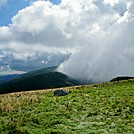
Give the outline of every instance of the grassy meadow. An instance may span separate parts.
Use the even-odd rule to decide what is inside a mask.
[[[24,92],[6,94],[0,95],[0,134],[110,134],[108,133],[115,134],[121,133],[124,134],[134,134],[134,80],[126,80],[128,81],[115,82],[111,82],[99,84],[95,84],[82,86],[68,87],[63,89],[71,92],[66,96],[61,96],[59,97],[53,96],[53,90],[44,90]]]

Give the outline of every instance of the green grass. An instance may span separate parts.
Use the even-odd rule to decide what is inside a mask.
[[[72,90],[67,96],[63,96],[57,97],[53,96],[53,91],[47,90],[49,91],[42,91],[15,93],[10,94],[0,95],[0,133],[3,134],[64,134],[103,134],[108,133],[115,134],[119,133],[128,134],[134,134],[134,81],[129,79],[128,81],[116,82],[104,83],[100,84],[88,85],[85,86],[65,88],[67,90]]]

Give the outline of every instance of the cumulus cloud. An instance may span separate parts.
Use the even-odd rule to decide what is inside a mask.
[[[95,6],[93,7],[97,6],[94,10],[89,12],[89,14],[93,14],[93,16],[87,15],[89,17],[88,22],[85,22],[89,28],[90,29],[83,29],[85,37],[84,41],[86,40],[85,44],[81,48],[78,52],[72,55],[69,60],[64,62],[59,68],[59,70],[75,78],[90,82],[98,82],[107,81],[113,78],[114,77],[122,75],[127,75],[134,76],[134,68],[133,70],[134,62],[134,47],[133,43],[134,41],[134,37],[133,39],[134,31],[131,29],[134,29],[134,11],[133,13],[134,7],[133,2],[121,1],[116,1],[115,3],[105,2],[92,1]],[[86,17],[86,13],[84,14],[85,16],[83,17]],[[92,22],[89,21],[92,19]]]
[[[66,11],[61,11],[58,6],[51,4],[53,3],[42,1],[39,1],[32,3],[31,6],[27,7],[24,9],[20,10],[17,14],[17,15],[12,18],[12,24],[11,24],[7,27],[0,27],[0,50],[6,52],[6,56],[1,61],[3,64],[10,57],[11,62],[8,61],[8,65],[13,69],[30,70],[43,67],[58,65],[65,59],[67,58],[74,49],[69,47],[65,44],[64,40],[68,41],[68,35],[62,31],[62,25],[65,23],[64,20],[66,17]],[[49,57],[49,60],[47,60],[47,57]],[[2,68],[4,67],[1,64]],[[18,62],[16,65],[16,61]]]
[[[109,80],[114,77],[120,75],[134,75],[134,71],[133,67],[134,59],[133,45],[134,39],[133,37],[134,33],[132,29],[134,29],[134,2],[125,0],[104,0],[100,1],[94,0],[62,0],[59,5],[53,5],[52,2],[39,0],[31,3],[31,5],[19,11],[12,19],[12,23],[7,27],[0,27],[0,51],[6,52],[5,58],[2,58],[2,62],[6,61],[11,69],[20,70],[25,70],[22,68],[34,69],[31,67],[37,68],[42,67],[42,63],[44,66],[51,65],[57,65],[63,62],[59,67],[59,71],[65,73],[74,78],[89,81],[96,82],[100,82]]]

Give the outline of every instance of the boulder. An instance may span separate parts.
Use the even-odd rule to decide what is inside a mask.
[[[64,90],[55,90],[54,92],[54,96],[63,96],[68,95],[68,92]]]

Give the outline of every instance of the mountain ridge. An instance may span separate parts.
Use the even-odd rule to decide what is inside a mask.
[[[8,74],[10,75],[6,75],[0,76],[0,84],[8,81],[20,76],[22,74]]]
[[[21,75],[11,80],[4,83],[0,84],[0,94],[7,93],[15,92],[26,91],[32,90],[45,89],[53,88],[64,87],[68,86],[79,85],[79,82],[76,80],[72,78],[71,78],[64,74],[57,71],[57,67],[55,66],[56,67],[52,67],[36,70],[32,71]]]

